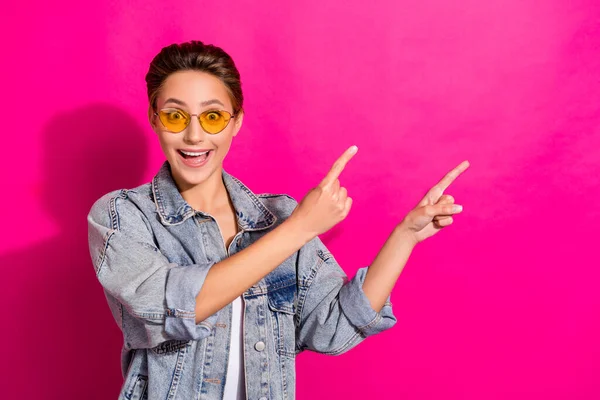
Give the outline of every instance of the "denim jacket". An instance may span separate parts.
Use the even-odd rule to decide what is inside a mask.
[[[169,165],[166,161],[151,182],[133,189],[123,189],[106,194],[93,205],[88,216],[89,246],[96,275],[103,288],[112,314],[123,334],[122,365],[124,380],[119,399],[223,399],[230,338],[231,304],[196,325],[195,319],[195,300],[212,265],[247,247],[286,219],[298,204],[288,195],[254,194],[236,178],[223,171],[222,178],[234,206],[240,231],[226,250],[216,220],[206,213],[194,210],[180,195],[171,174]],[[348,351],[367,337],[392,327],[396,322],[389,299],[379,313],[373,310],[362,289],[366,268],[360,269],[351,281],[319,238],[314,238],[256,284],[244,292],[243,352],[247,399],[267,400],[295,399],[295,356],[306,349],[325,354],[336,355]]]

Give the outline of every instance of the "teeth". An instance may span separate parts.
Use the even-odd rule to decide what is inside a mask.
[[[194,157],[195,157],[209,153],[207,152],[209,151],[201,152],[188,152],[181,150],[181,154],[182,153],[187,156]]]

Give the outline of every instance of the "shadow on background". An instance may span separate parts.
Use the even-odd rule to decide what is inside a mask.
[[[122,338],[107,305],[100,285],[96,279],[88,250],[86,217],[94,201],[111,190],[134,187],[141,183],[147,163],[147,146],[142,129],[130,115],[120,109],[104,104],[93,104],[53,117],[45,127],[43,134],[43,159],[44,179],[40,199],[46,212],[55,219],[60,228],[60,234],[52,239],[17,252],[6,254],[0,257],[0,264],[11,269],[11,278],[15,287],[26,288],[25,292],[5,298],[3,304],[8,305],[10,325],[3,325],[2,334],[12,333],[2,341],[8,346],[8,361],[4,358],[3,375],[3,399],[107,399],[116,398],[122,382],[119,357]]]

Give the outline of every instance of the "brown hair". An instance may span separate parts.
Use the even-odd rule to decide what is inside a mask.
[[[192,41],[179,44],[173,44],[163,48],[153,59],[145,78],[147,85],[147,89],[149,104],[152,109],[156,109],[156,99],[163,84],[169,75],[179,71],[192,70],[206,72],[220,79],[227,89],[233,108],[234,115],[238,113],[243,107],[243,95],[241,87],[240,75],[231,57],[221,48],[211,45],[207,45],[199,41]]]

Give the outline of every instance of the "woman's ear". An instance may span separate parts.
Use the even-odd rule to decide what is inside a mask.
[[[155,133],[157,133],[158,125],[157,127],[158,120],[157,116],[154,113],[154,109],[150,106],[148,109],[148,118],[151,126]]]
[[[243,119],[244,115],[243,110],[240,110],[236,115],[234,119],[235,123],[234,131],[233,132],[233,136],[235,137],[238,133],[243,123]]]

